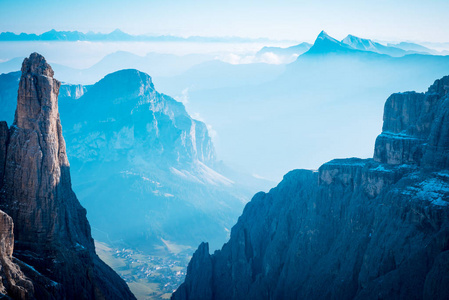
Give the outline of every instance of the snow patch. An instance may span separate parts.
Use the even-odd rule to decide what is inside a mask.
[[[234,182],[210,168],[200,161],[196,161],[193,166],[192,171],[183,170],[179,170],[173,167],[170,168],[170,171],[174,174],[185,179],[195,182],[207,185],[222,185],[229,186],[235,183]]]
[[[402,194],[416,197],[422,200],[428,201],[432,204],[438,206],[449,206],[449,184],[437,178],[430,178],[414,186],[409,187],[401,192]]]

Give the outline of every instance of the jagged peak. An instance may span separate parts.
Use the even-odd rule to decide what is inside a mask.
[[[44,57],[40,54],[35,52],[28,57],[30,58],[25,58],[23,62],[21,72],[22,70],[22,76],[25,76],[29,74],[36,75],[41,75],[45,76],[52,77],[54,76],[54,72],[51,67],[46,61]]]
[[[348,34],[343,40],[349,39],[356,40],[370,40],[368,39],[363,38],[350,34]]]
[[[340,42],[350,41],[357,40],[362,40],[362,39],[356,36],[349,34]]]
[[[335,44],[346,47],[348,45],[342,43],[336,39],[332,37],[323,30],[317,37],[317,38],[315,41],[314,45],[323,43],[323,42]]]
[[[337,40],[333,38],[329,35],[328,35],[323,29],[317,37],[317,40],[321,40],[328,39],[334,41],[335,41]]]
[[[354,48],[347,44],[341,42],[337,40],[329,35],[324,31],[321,31],[321,32],[316,39],[313,45],[310,49],[306,54],[321,54],[331,52],[345,52],[349,50],[355,50]]]
[[[340,42],[351,45],[352,44],[357,43],[367,45],[372,45],[375,43],[370,39],[362,38],[349,34]]]

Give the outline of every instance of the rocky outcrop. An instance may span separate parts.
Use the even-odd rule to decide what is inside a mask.
[[[385,104],[384,131],[377,140],[374,159],[340,159],[324,164],[318,171],[296,170],[287,174],[279,185],[268,193],[260,193],[255,195],[232,230],[230,241],[212,255],[207,254],[207,246],[201,245],[190,262],[186,280],[173,295],[171,299],[448,299],[449,211],[449,167],[445,163],[449,150],[445,146],[449,139],[445,120],[449,117],[449,98],[445,88],[448,76],[433,85],[426,94],[407,93],[392,95]]]
[[[25,275],[33,281],[36,299],[134,299],[125,282],[97,257],[86,215],[86,211],[79,203],[71,187],[69,165],[58,110],[58,94],[61,83],[53,78],[53,71],[40,54],[33,53],[23,63],[17,101],[17,108],[13,125],[6,135],[6,154],[0,198],[0,208],[10,216],[14,222],[15,245],[13,254]],[[0,133],[0,140],[5,140],[4,128]],[[3,152],[0,145],[0,160]],[[0,129],[5,127],[4,122]]]
[[[382,134],[377,138],[374,156],[374,160],[384,163],[393,165],[410,164],[415,164],[425,167],[449,168],[449,135],[449,120],[447,119],[449,106],[448,100],[446,96],[449,90],[449,76],[447,76],[435,82],[426,93],[419,93],[411,92],[395,94],[389,97],[385,105],[384,114],[384,122]]]
[[[12,255],[13,253],[14,244],[13,223],[12,218],[2,211],[0,211],[0,275],[1,279],[0,284],[0,298],[9,296],[14,299],[34,299],[34,288],[32,283],[24,275],[19,266],[12,261],[13,259]]]

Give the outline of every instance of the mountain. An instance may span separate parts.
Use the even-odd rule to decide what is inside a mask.
[[[251,42],[268,42],[272,40],[266,38],[262,38],[226,37],[209,37],[197,36],[183,37],[168,35],[157,36],[147,35],[130,35],[118,29],[106,34],[102,33],[95,33],[91,31],[86,33],[75,31],[58,31],[53,29],[39,35],[23,33],[17,34],[10,32],[0,32],[0,42],[27,41],[88,41],[97,42],[120,41],[124,41],[128,42],[133,41],[156,42],[182,42],[186,41],[191,42],[221,42],[228,43]]]
[[[140,56],[129,52],[119,51],[107,55],[97,63],[90,67],[85,69],[77,69],[58,64],[52,64],[56,75],[64,82],[80,84],[92,84],[100,80],[107,74],[124,69],[131,68],[135,68],[151,74],[156,77],[175,76],[181,74],[196,65],[208,61],[213,60],[215,56],[204,54],[192,54],[180,56],[170,54],[148,53],[144,56]],[[6,73],[15,71],[20,69],[20,65],[24,58],[18,57],[0,64],[0,72]]]
[[[435,55],[441,55],[442,53],[424,46],[415,43],[405,42],[399,42],[401,43],[393,44],[390,43],[386,46],[402,49],[406,51],[412,51],[416,53],[425,53]]]
[[[449,75],[433,83],[426,93],[405,92],[391,95],[385,105],[383,132],[377,138],[373,159],[335,159],[321,166],[318,171],[298,170],[289,172],[278,186],[267,193],[259,193],[255,195],[232,230],[230,241],[210,256],[207,243],[202,243],[189,264],[185,281],[173,295],[172,299],[423,299],[447,299],[449,279],[449,154],[448,150],[449,140]]]
[[[441,56],[413,54],[400,57],[395,57],[368,51],[357,50],[323,33],[316,40],[313,47],[290,64],[275,66],[284,68],[279,73],[259,71],[245,76],[247,81],[259,78],[264,82],[254,80],[251,84],[225,84],[239,77],[237,66],[228,66],[222,72],[196,69],[195,78],[187,72],[179,76],[164,78],[163,82],[158,78],[156,82],[161,90],[175,96],[183,96],[182,91],[188,88],[188,111],[197,113],[220,134],[214,144],[221,158],[232,164],[244,166],[249,172],[279,182],[285,173],[293,167],[316,169],[325,162],[335,157],[355,156],[367,158],[371,157],[374,144],[373,137],[381,130],[382,122],[378,116],[383,113],[383,100],[398,90],[412,90],[425,91],[434,80],[447,74],[449,67],[449,57]],[[360,141],[355,145],[351,142],[355,140]]]
[[[155,77],[175,76],[181,74],[194,66],[215,58],[210,55],[196,54],[192,54],[180,56],[170,54],[148,53],[144,56],[139,56],[128,52],[120,51],[108,55],[94,65],[86,69],[80,70],[58,67],[55,71],[65,82],[87,84],[92,84],[98,81],[108,74],[114,72],[124,69],[134,68],[153,75]]]
[[[8,131],[5,122],[1,123],[0,156],[1,167],[0,178],[0,209],[12,218],[14,225],[14,237],[9,237],[2,246],[10,258],[14,255],[14,263],[18,265],[28,279],[21,279],[20,272],[15,271],[18,278],[17,285],[28,291],[25,298],[50,299],[135,299],[124,281],[97,256],[85,210],[78,201],[71,187],[70,171],[58,110],[58,94],[61,83],[53,78],[54,72],[41,55],[33,53],[23,63],[17,98],[17,107],[13,125]],[[11,220],[2,213],[3,224],[9,224],[1,230],[12,227]],[[7,262],[2,261],[2,269],[8,270],[12,266]],[[14,298],[18,297],[17,292],[6,290],[7,294]],[[14,250],[10,243],[14,239]],[[29,291],[34,288],[34,295]]]
[[[61,111],[68,147],[67,153],[71,160],[75,186],[88,210],[93,226],[100,231],[107,232],[110,239],[123,240],[135,247],[154,249],[154,244],[164,245],[162,239],[179,245],[192,246],[207,235],[216,245],[226,240],[228,227],[235,221],[245,202],[245,193],[238,191],[238,184],[215,171],[214,166],[217,162],[214,147],[205,124],[190,117],[181,103],[166,95],[158,93],[155,89],[150,76],[137,70],[129,69],[110,74],[89,88],[85,94],[74,102],[72,98],[61,100]]]
[[[308,52],[305,53],[311,54],[330,53],[328,52],[335,53],[340,53],[349,52],[354,50],[354,48],[342,42],[340,42],[326,33],[325,31],[321,31],[317,37],[314,43]]]
[[[237,172],[216,159],[214,147],[205,124],[190,117],[181,103],[166,95],[157,92],[150,76],[140,71],[129,69],[110,74],[92,86],[72,85],[60,85],[59,108],[67,146],[67,154],[71,163],[71,174],[73,186],[81,202],[88,210],[88,218],[92,225],[94,239],[106,245],[108,257],[101,252],[103,258],[109,261],[117,259],[117,251],[131,251],[140,258],[132,264],[117,269],[130,285],[137,284],[136,293],[142,292],[140,287],[150,285],[153,292],[158,285],[162,294],[173,291],[183,277],[186,260],[200,241],[207,239],[217,248],[228,238],[230,226],[234,223],[252,193],[270,186],[270,182]],[[1,78],[13,78],[6,81],[0,93],[5,109],[1,117],[11,118],[16,105],[10,105],[11,97],[17,89],[17,72]],[[143,267],[141,255],[153,257]],[[160,261],[160,267],[154,272],[154,261]],[[124,264],[121,260],[116,265]]]
[[[348,35],[347,37],[342,40],[342,43],[349,45],[355,49],[365,51],[369,51],[389,55],[394,57],[398,57],[410,54],[417,53],[413,51],[406,51],[402,49],[390,46],[385,46],[381,44],[368,39],[359,38],[352,35]]]
[[[285,69],[285,65],[279,65],[262,63],[246,64],[241,64],[235,65],[216,60],[204,62],[194,66],[179,75],[167,77],[157,77],[157,83],[161,90],[169,94],[179,95],[186,89],[189,93],[198,90],[222,88],[245,87],[258,85],[273,80],[283,73]]]
[[[285,48],[277,47],[264,47],[255,54],[257,58],[262,61],[266,59],[270,58],[270,56],[275,55],[280,63],[288,63],[292,62],[300,55],[308,51],[312,45],[308,43],[304,42],[297,45]]]
[[[24,57],[17,57],[0,63],[0,73],[8,73],[18,71],[20,70]]]
[[[135,254],[132,261],[125,261],[130,265],[116,269],[132,287],[137,283],[136,294],[144,285],[160,296],[172,292],[184,277],[188,258],[193,252],[195,246],[202,240],[211,240],[211,247],[217,248],[228,239],[230,227],[235,221],[253,192],[261,189],[261,179],[256,186],[248,186],[245,181],[229,172],[223,173],[222,164],[217,160],[214,147],[206,125],[194,119],[187,113],[183,104],[157,91],[150,76],[140,71],[129,69],[110,74],[92,86],[88,87],[83,96],[75,100],[71,98],[61,99],[61,115],[68,147],[66,153],[70,156],[74,189],[89,212],[88,217],[91,222],[95,239],[118,252],[127,249]],[[153,265],[160,260],[159,267]]]

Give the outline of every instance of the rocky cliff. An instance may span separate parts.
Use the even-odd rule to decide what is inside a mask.
[[[279,185],[268,193],[260,193],[255,195],[232,230],[230,241],[220,250],[209,256],[208,244],[202,244],[191,260],[185,282],[173,295],[171,299],[449,299],[449,190],[449,169],[447,163],[449,152],[449,77],[444,77],[429,88],[425,94],[405,93],[391,95],[385,105],[383,132],[376,141],[374,159],[344,159],[334,160],[321,166],[318,171],[296,170],[287,174]]]
[[[58,97],[60,82],[53,78],[53,71],[41,55],[34,53],[23,62],[17,101],[17,107],[14,122],[9,131],[5,130],[6,124],[0,123],[0,189],[0,208],[10,216],[15,224],[14,229],[15,242],[13,254],[22,270],[34,284],[34,296],[39,299],[134,299],[125,282],[97,257],[85,210],[78,201],[71,187],[69,165],[58,110]]]
[[[194,119],[189,115],[181,102],[157,91],[150,75],[133,69],[127,69],[110,74],[88,88],[84,95],[76,100],[60,97],[62,119],[75,189],[87,209],[96,238],[105,242],[112,240],[124,242],[125,246],[152,251],[166,246],[164,241],[190,247],[189,255],[204,238],[218,248],[229,236],[229,228],[234,224],[250,194],[240,190],[241,186],[216,171],[215,166],[217,162],[214,147],[205,123]]]
[[[8,298],[8,296],[14,299],[34,299],[34,287],[30,280],[26,278],[18,265],[13,262],[13,257],[12,257],[14,245],[13,223],[12,218],[2,211],[0,211],[0,274],[1,278],[0,285],[0,298]]]

